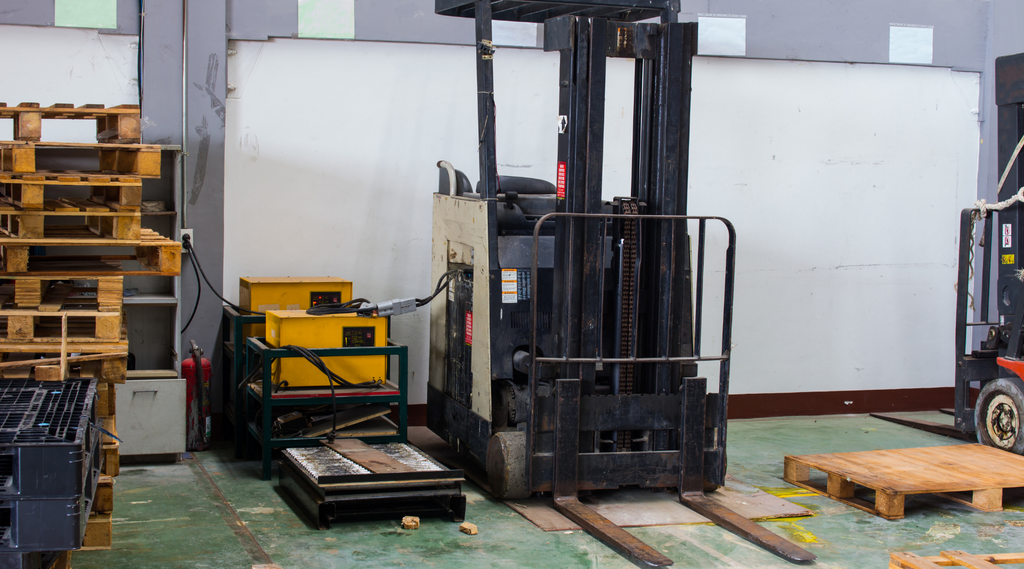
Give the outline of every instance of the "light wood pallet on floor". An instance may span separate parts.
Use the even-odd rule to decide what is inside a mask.
[[[48,228],[43,238],[22,239],[0,236],[4,272],[0,276],[45,276],[57,272],[68,275],[114,276],[132,274],[175,276],[180,275],[181,259],[181,243],[168,239],[149,229],[141,229],[139,239],[115,239],[96,236],[88,227],[70,226]],[[134,247],[135,256],[50,256],[29,259],[30,246],[63,247],[73,246]],[[123,270],[110,264],[105,268],[95,265],[95,261],[120,261],[134,260],[139,262],[143,269],[139,271]],[[84,268],[81,263],[94,263]]]
[[[974,554],[954,550],[941,552],[938,556],[923,557],[913,553],[903,552],[892,553],[890,557],[889,569],[935,569],[939,567],[966,567],[974,569],[989,569],[994,566],[1010,564],[1024,564],[1024,553]]]
[[[0,141],[0,170],[8,174],[18,174],[35,173],[37,169],[37,158],[41,157],[40,152],[76,150],[96,150],[99,155],[95,173],[124,174],[147,178],[159,178],[161,173],[161,147],[157,145],[89,143]]]
[[[0,118],[12,118],[14,123],[13,138],[20,141],[40,141],[43,119],[63,119],[96,120],[97,140],[101,142],[118,143],[137,143],[141,141],[140,106],[127,104],[108,108],[99,104],[89,104],[76,107],[72,104],[62,103],[44,107],[34,102],[24,102],[12,107],[6,103],[0,101]]]
[[[80,198],[65,197],[44,200],[43,209],[25,209],[16,205],[10,200],[0,198],[0,235],[16,238],[44,238],[50,231],[46,226],[49,220],[62,222],[69,218],[84,218],[85,225],[96,236],[130,240],[141,238],[141,213],[137,210],[116,210],[93,201]]]
[[[903,519],[905,496],[909,494],[937,494],[983,511],[1002,511],[1003,488],[1024,487],[1024,457],[986,446],[975,444],[796,456],[785,456],[784,479],[788,482],[826,496],[843,503],[890,520]],[[875,491],[875,502],[870,502],[854,495],[859,486]],[[827,474],[827,486],[810,480],[811,468]]]

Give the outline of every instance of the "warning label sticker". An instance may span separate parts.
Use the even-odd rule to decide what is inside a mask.
[[[1015,258],[1014,254],[1005,254],[1001,256],[1001,264],[1006,265],[1010,265],[1014,264]]]
[[[517,303],[518,299],[518,271],[515,269],[502,269],[501,273],[502,283],[501,281],[502,303]]]
[[[471,346],[473,337],[473,316],[471,311],[467,311],[465,318],[465,344]]]
[[[564,199],[566,194],[566,177],[567,167],[566,162],[558,162],[557,171],[557,199]]]

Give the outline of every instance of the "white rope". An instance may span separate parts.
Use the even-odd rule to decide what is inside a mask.
[[[974,280],[974,225],[978,221],[986,218],[989,211],[1001,211],[1017,202],[1024,202],[1024,187],[1021,187],[1017,193],[1008,199],[992,204],[987,204],[985,199],[978,199],[973,205],[979,210],[971,215],[970,239],[969,268],[968,281]],[[997,197],[1001,191],[1009,173],[1024,145],[1024,136],[1018,143],[1000,178],[996,192]],[[968,292],[969,308],[974,311],[974,301],[973,294]],[[1024,269],[1017,270],[1017,278],[1024,282]]]
[[[990,205],[983,199],[977,200],[974,205],[980,211],[975,215],[975,219],[981,219],[985,217],[988,211],[1000,211],[1005,209],[1014,203],[1024,201],[1024,186],[1015,195],[1005,200]],[[1015,163],[1019,154],[1024,146],[1024,136],[1018,143],[1000,178],[997,188],[996,195],[1000,193],[1011,169]]]

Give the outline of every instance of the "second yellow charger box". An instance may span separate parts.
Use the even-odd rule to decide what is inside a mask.
[[[267,344],[272,347],[293,345],[311,349],[320,348],[355,347],[381,347],[387,345],[388,321],[386,317],[365,317],[352,314],[341,314],[317,316],[308,315],[304,310],[270,310],[266,314]],[[340,356],[323,358],[329,369],[349,382],[360,383],[387,380],[387,356],[376,356]],[[274,384],[287,380],[288,387],[327,387],[329,379],[304,358],[280,358],[272,373]]]

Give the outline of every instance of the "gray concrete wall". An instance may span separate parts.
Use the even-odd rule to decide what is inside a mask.
[[[185,184],[186,225],[194,229],[196,249],[206,275],[212,284],[219,289],[223,279],[224,183],[224,138],[226,85],[227,41],[225,30],[227,25],[225,0],[204,0],[188,2],[187,87],[187,164]],[[219,375],[221,352],[219,332],[222,315],[222,302],[206,289],[190,329],[182,337],[184,346],[191,338],[203,346]],[[183,269],[182,288],[182,310],[184,319],[190,313],[197,293],[196,282],[191,269]],[[220,388],[213,389],[215,410],[220,410]]]
[[[854,2],[839,0],[770,1],[758,0],[682,0],[680,21],[696,21],[698,15],[715,14],[744,15],[747,21],[747,57],[774,59],[875,63],[888,63],[889,23],[934,26],[933,65],[980,72],[984,68],[990,0],[861,0]]]
[[[54,25],[55,0],[3,0],[0,4],[0,24],[42,26],[50,26]],[[117,0],[117,27],[109,30],[100,30],[100,33],[111,33],[131,35],[137,35],[139,31],[139,0]],[[156,4],[164,4],[163,0],[150,0],[147,9]]]

